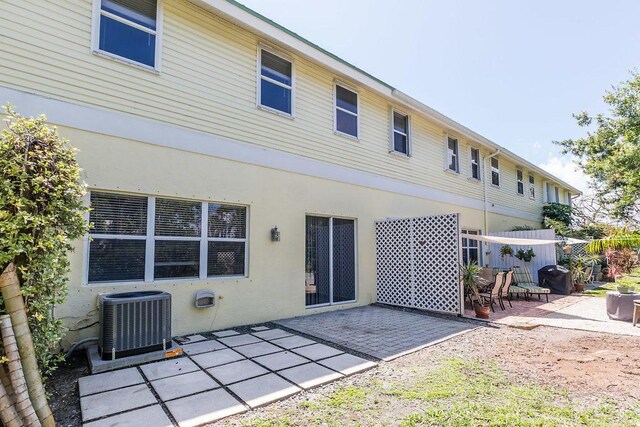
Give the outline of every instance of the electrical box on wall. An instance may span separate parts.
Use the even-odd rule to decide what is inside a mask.
[[[214,291],[206,290],[200,290],[196,292],[195,303],[195,308],[204,308],[211,307],[215,306],[215,300],[216,296]]]

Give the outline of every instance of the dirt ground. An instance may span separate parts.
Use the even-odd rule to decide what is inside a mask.
[[[277,420],[280,414],[295,414],[284,424],[269,422],[264,426],[281,425],[306,425],[305,419],[294,416],[301,406],[309,402],[319,401],[337,391],[360,387],[373,381],[377,384],[400,383],[433,365],[435,361],[453,357],[469,360],[491,360],[513,380],[519,383],[530,383],[563,391],[586,406],[593,405],[612,399],[620,403],[620,408],[637,409],[640,402],[640,341],[637,337],[562,329],[541,326],[530,331],[505,327],[483,327],[412,354],[384,363],[372,370],[302,393],[291,398],[241,415],[220,421],[214,425],[261,425],[256,420]],[[49,389],[52,393],[51,400],[58,425],[69,426],[80,426],[79,404],[76,378],[87,373],[82,357],[78,357],[61,367],[49,382]],[[344,420],[346,425],[397,425],[403,414],[402,405],[412,405],[401,400],[387,403],[398,413],[382,415],[386,420],[373,418],[368,422],[366,418],[351,422]],[[370,416],[379,417],[375,410]],[[405,408],[409,411],[416,408]]]

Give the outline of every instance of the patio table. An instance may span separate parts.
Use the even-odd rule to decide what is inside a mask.
[[[630,321],[633,319],[634,300],[640,300],[640,293],[621,294],[615,291],[610,291],[606,293],[606,308],[608,317],[613,320]]]

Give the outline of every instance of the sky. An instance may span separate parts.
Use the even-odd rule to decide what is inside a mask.
[[[583,111],[598,113],[607,111],[602,97],[612,86],[628,78],[630,69],[640,68],[640,0],[487,0],[483,1],[471,0],[240,0],[240,2],[497,143],[545,169],[581,189],[586,189],[586,178],[576,171],[571,158],[562,155],[552,141],[583,136],[587,131],[578,127],[571,114]]]

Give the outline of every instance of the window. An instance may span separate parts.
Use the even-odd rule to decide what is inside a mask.
[[[554,201],[557,203],[561,202],[560,201],[559,192],[559,188],[556,186],[554,189],[554,197],[555,195]]]
[[[567,199],[567,205],[571,207],[572,205],[572,194],[569,192],[568,191],[566,195]]]
[[[546,202],[549,203],[553,202],[553,196],[551,190],[551,184],[547,182],[545,183],[546,197]]]
[[[531,199],[535,199],[536,194],[535,187],[535,180],[534,176],[530,174],[528,177],[529,183],[529,196]]]
[[[293,115],[293,67],[292,62],[286,59],[281,56],[264,49],[260,49],[260,83],[258,91],[258,105],[289,115]]]
[[[392,111],[392,150],[396,152],[404,154],[408,156],[410,155],[409,122],[409,117],[396,111]]]
[[[456,172],[460,171],[459,170],[459,163],[458,140],[454,138],[448,137],[447,148],[447,166],[448,170]]]
[[[359,122],[358,109],[358,94],[354,91],[348,89],[336,83],[335,88],[335,131],[358,139]]]
[[[97,14],[94,24],[94,44],[93,49],[120,58],[153,68],[157,68],[159,55],[158,4],[158,0],[97,0],[96,7]]]
[[[500,176],[499,163],[498,159],[494,157],[495,158],[491,158],[491,181],[492,185],[496,186],[500,186]]]
[[[306,305],[311,306],[344,302],[355,301],[356,297],[355,290],[356,279],[355,260],[355,221],[348,219],[307,216],[306,220],[305,273],[305,285]]]
[[[480,154],[479,149],[474,148],[470,148],[470,174],[472,179],[480,180]]]
[[[463,264],[467,264],[471,261],[476,261],[477,264],[481,266],[482,265],[481,258],[482,255],[481,250],[481,242],[477,240],[471,239],[466,237],[462,237],[462,252]],[[481,235],[480,231],[476,230],[468,230],[462,229],[462,234]]]
[[[126,281],[152,281],[158,279],[201,278],[223,276],[246,276],[246,246],[247,228],[246,207],[170,199],[97,192],[92,192],[90,220],[94,225],[90,235],[87,282],[92,283]]]
[[[516,170],[517,186],[517,193],[521,195],[524,195],[524,189],[523,172],[520,170]]]

